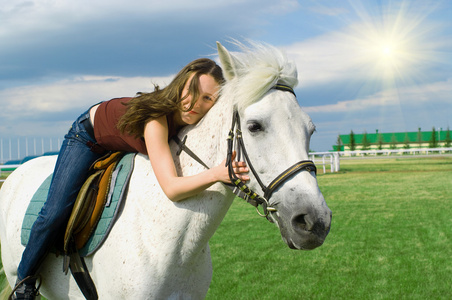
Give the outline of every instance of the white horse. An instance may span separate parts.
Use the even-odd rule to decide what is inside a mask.
[[[227,212],[234,198],[231,189],[220,183],[192,198],[176,203],[167,199],[159,186],[146,156],[138,155],[135,159],[135,167],[132,175],[126,200],[119,218],[102,247],[94,254],[85,258],[88,269],[95,284],[100,299],[201,299],[205,297],[211,281],[212,269],[208,243]],[[248,49],[241,45],[242,53],[228,52],[222,45],[218,44],[219,57],[227,80],[220,99],[200,123],[181,132],[180,137],[188,136],[186,145],[209,166],[217,165],[226,157],[228,137],[234,106],[238,108],[244,143],[251,161],[262,182],[267,184],[294,163],[308,159],[309,140],[315,129],[311,119],[300,107],[292,93],[271,88],[278,83],[293,87],[297,84],[296,68],[282,53],[272,46],[253,43]],[[329,232],[331,213],[319,189],[314,171],[305,169],[286,178],[282,184],[276,187],[269,202],[269,219],[278,225],[283,239],[292,249],[312,249],[321,245]],[[20,241],[20,228],[28,204],[37,188],[53,170],[56,157],[41,157],[24,164],[9,176],[0,191],[0,225],[1,253],[5,273],[10,285],[15,283],[18,265],[24,248]],[[49,299],[84,299],[72,276],[62,275],[62,258],[50,254],[44,262],[41,272],[42,278],[41,294]],[[200,172],[205,168],[184,152],[179,157],[175,154],[179,147],[174,143],[170,143],[180,175],[188,175]],[[256,177],[252,173],[249,187],[256,191],[260,190]]]

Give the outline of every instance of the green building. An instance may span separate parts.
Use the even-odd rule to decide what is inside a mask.
[[[377,129],[375,133],[366,133],[358,134],[354,133],[352,138],[352,132],[348,134],[339,135],[337,144],[332,147],[334,151],[370,150],[405,149],[433,148],[452,147],[451,134],[449,128],[446,130],[441,130],[423,131],[419,130],[414,132],[379,133]]]

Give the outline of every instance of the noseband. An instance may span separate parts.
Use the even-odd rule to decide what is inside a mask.
[[[239,197],[256,207],[258,214],[268,219],[268,213],[278,211],[273,207],[269,205],[269,200],[273,193],[277,188],[296,174],[302,171],[317,172],[315,164],[310,160],[303,160],[293,165],[279,175],[267,186],[265,186],[255,170],[250,160],[246,150],[242,135],[239,112],[234,108],[232,123],[228,138],[228,147],[226,163],[233,188],[233,192]],[[260,195],[247,186],[242,180],[235,175],[232,164],[233,164],[232,157],[234,145],[234,139],[237,146],[237,157],[240,158],[242,154],[248,166],[262,189],[264,196]],[[180,149],[176,152],[178,156],[183,150],[194,159],[207,168],[206,164],[198,157],[185,145],[186,137],[181,141],[176,135],[174,138]],[[277,84],[272,89],[290,92],[295,95],[293,89],[287,85]],[[263,213],[259,212],[259,205],[262,205]]]

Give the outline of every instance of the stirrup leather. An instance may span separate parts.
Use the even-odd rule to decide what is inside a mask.
[[[17,283],[16,284],[9,297],[8,296],[8,300],[14,300],[18,298],[15,295],[15,293],[21,286],[26,284],[26,282],[32,279],[36,279],[37,282],[39,278],[39,283],[37,287],[33,286],[33,289],[32,294],[30,299],[36,299],[36,297],[40,296],[39,290],[42,282],[41,276],[39,275],[35,276],[28,276],[22,280]]]

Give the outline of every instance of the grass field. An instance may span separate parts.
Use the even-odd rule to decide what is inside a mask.
[[[333,214],[332,229],[323,246],[311,251],[292,251],[282,242],[279,231],[274,225],[257,216],[253,208],[241,200],[236,200],[210,243],[214,271],[213,280],[206,299],[452,299],[452,157],[437,157],[422,158],[399,158],[341,160],[341,172],[334,174],[322,174],[318,176],[319,185]]]
[[[207,299],[452,299],[452,157],[431,157],[419,159],[405,158],[341,160],[341,173],[318,175],[318,181],[327,202],[333,213],[332,228],[323,246],[312,251],[296,251],[288,249],[282,241],[276,227],[262,219],[258,218],[250,206],[237,199],[210,243],[214,268],[214,275]]]

